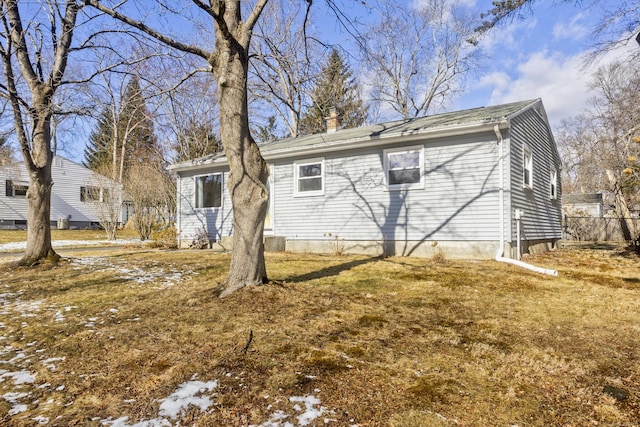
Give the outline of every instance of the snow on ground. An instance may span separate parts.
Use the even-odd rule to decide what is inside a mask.
[[[49,425],[52,421],[47,416],[47,408],[74,405],[73,397],[61,395],[67,387],[62,383],[52,384],[39,382],[35,373],[43,367],[50,371],[56,371],[56,363],[65,363],[65,357],[53,354],[46,348],[41,348],[38,342],[15,344],[15,337],[20,334],[20,328],[44,316],[49,316],[55,322],[66,322],[68,316],[77,310],[78,306],[55,306],[39,300],[24,300],[23,291],[13,291],[0,277],[0,287],[4,288],[0,293],[0,398],[10,405],[7,416],[35,425]],[[167,397],[158,399],[159,409],[155,418],[132,423],[127,416],[105,418],[99,422],[104,426],[113,427],[171,427],[181,415],[191,408],[196,408],[205,413],[212,410],[216,403],[218,380],[200,381],[195,374],[190,380],[180,385]],[[154,263],[141,265],[117,258],[95,256],[71,258],[71,263],[74,269],[86,271],[110,271],[133,286],[152,286],[163,289],[190,279],[197,272],[176,266],[163,266]],[[284,402],[277,400],[265,403],[271,414],[267,421],[251,427],[289,427],[306,426],[320,418],[324,424],[331,424],[333,411],[322,406],[319,398],[313,395],[293,396]],[[115,316],[120,310],[115,308],[80,319],[89,331],[97,331],[109,316]],[[22,325],[12,330],[2,320],[22,318]],[[23,249],[19,244],[0,245],[0,252]],[[78,246],[86,244],[90,241],[64,241],[62,245]],[[25,412],[36,407],[42,411],[28,419]],[[31,394],[36,390],[46,393],[37,400]],[[139,321],[138,317],[127,321]],[[122,239],[118,244],[127,244]],[[12,345],[1,344],[13,341]]]
[[[140,239],[123,239],[119,240],[56,240],[52,241],[52,247],[57,248],[81,247],[86,246],[113,246],[126,245],[139,244],[141,243]],[[26,246],[26,241],[20,242],[13,242],[2,244],[0,244],[0,252],[12,252],[25,250]]]

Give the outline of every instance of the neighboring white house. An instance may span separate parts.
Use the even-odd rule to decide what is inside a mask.
[[[89,169],[61,156],[54,156],[52,170],[53,185],[52,189],[50,218],[52,226],[60,228],[84,228],[98,225],[106,215],[117,218],[118,222],[122,222],[121,202],[122,186],[107,178]],[[24,163],[21,161],[0,167],[0,182],[5,182],[5,191],[0,192],[0,228],[25,228],[27,221],[27,205],[26,194],[29,184],[29,178]]]
[[[294,138],[260,144],[261,153],[270,166],[270,204],[265,227],[265,244],[290,251],[329,252],[337,250],[354,253],[428,256],[438,252],[452,257],[491,258],[503,246],[507,257],[516,257],[517,238],[520,234],[522,253],[553,248],[562,237],[562,216],[560,170],[561,162],[542,102],[538,99],[473,109]],[[185,247],[203,233],[227,249],[233,232],[231,202],[225,186],[230,171],[225,156],[221,153],[173,165],[172,169],[177,173],[179,245]]]

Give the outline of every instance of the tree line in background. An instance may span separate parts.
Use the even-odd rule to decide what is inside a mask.
[[[27,253],[23,263],[57,257],[51,246],[49,220],[52,153],[61,148],[57,134],[71,135],[81,119],[93,118],[96,122],[85,152],[84,164],[124,186],[133,204],[140,192],[138,211],[161,217],[171,216],[175,187],[166,166],[169,162],[190,160],[224,150],[232,169],[228,184],[234,211],[234,246],[226,294],[246,285],[263,283],[266,279],[262,242],[262,231],[268,196],[266,185],[268,169],[255,142],[325,131],[325,119],[333,109],[340,117],[343,128],[398,118],[408,119],[441,111],[464,86],[464,79],[480,60],[474,44],[480,32],[487,31],[534,0],[495,2],[490,19],[483,24],[478,17],[465,16],[465,8],[452,0],[430,0],[403,3],[324,0],[323,5],[357,49],[347,51],[326,40],[314,28],[316,7],[310,2],[291,0],[259,0],[249,3],[227,0],[205,3],[198,0],[175,2],[154,0],[144,15],[127,0],[116,5],[98,0],[44,0],[37,4],[2,0],[0,54],[4,66],[0,91],[7,102],[2,116],[12,118],[10,135],[16,139],[30,175]],[[626,147],[615,166],[605,167],[608,185],[630,204],[637,184],[633,141],[637,141],[637,128],[623,127],[612,136],[595,138],[599,141],[621,141],[618,146]],[[366,25],[349,18],[345,11],[356,4],[365,8],[369,18]],[[613,109],[607,123],[603,116],[591,120],[605,130],[617,123],[621,109]],[[142,221],[136,226],[143,236],[150,224]],[[624,14],[625,19],[632,15],[637,28],[637,13]]]
[[[640,86],[640,72],[635,64],[640,56],[640,49],[633,49],[628,57],[597,68],[591,75],[591,88],[594,94],[589,104],[579,107],[579,113],[571,119],[564,122],[556,132],[556,137],[563,162],[563,184],[565,193],[604,193],[610,195],[625,238],[636,251],[640,251],[640,231],[634,218],[640,213],[640,112],[637,96]],[[590,33],[591,46],[585,57],[587,63],[593,62],[596,58],[634,41],[640,44],[640,11],[636,2],[614,2],[604,8],[602,17]],[[480,34],[515,18],[524,19],[535,12],[536,0],[498,0],[493,3],[493,8],[484,16],[484,20],[478,30]],[[597,1],[584,1],[584,6],[597,6]],[[575,6],[583,6],[583,1]],[[567,3],[571,0],[560,0]]]

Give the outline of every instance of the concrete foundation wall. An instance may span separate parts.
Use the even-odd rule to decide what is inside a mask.
[[[427,241],[423,242],[415,241],[398,241],[394,242],[368,241],[349,241],[340,239],[330,240],[311,240],[287,239],[283,236],[265,236],[265,252],[317,253],[322,254],[355,254],[375,256],[405,256],[426,257],[441,256],[452,259],[494,259],[499,246],[497,241],[449,241],[445,242]],[[559,240],[550,240],[524,241],[521,245],[522,254],[536,254],[558,248]],[[211,249],[222,252],[232,251],[232,237],[225,237],[220,241],[211,243]],[[504,256],[517,259],[517,245],[505,243]],[[189,247],[183,244],[180,247]]]
[[[397,241],[393,242],[367,241],[350,241],[342,240],[336,241],[286,240],[286,250],[290,252],[305,253],[303,252],[333,254],[360,254],[376,256],[405,256],[428,257],[439,255],[449,258],[470,259],[490,259],[495,257],[499,242],[475,241],[457,241],[439,242],[429,241],[425,242],[415,241]]]

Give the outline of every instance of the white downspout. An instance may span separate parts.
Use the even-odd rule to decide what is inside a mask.
[[[499,203],[500,233],[499,247],[496,256],[496,261],[512,264],[529,270],[548,275],[557,276],[558,274],[557,270],[546,269],[529,264],[522,261],[504,257],[504,239],[505,235],[504,224],[504,174],[503,139],[498,123],[494,127],[494,131],[496,135],[499,149]]]

